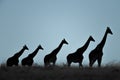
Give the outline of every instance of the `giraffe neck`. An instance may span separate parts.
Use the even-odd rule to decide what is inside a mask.
[[[22,55],[25,50],[24,48],[22,49],[14,55],[14,56],[18,58]]]
[[[59,46],[54,50],[53,50],[51,54],[56,55],[57,55],[61,48],[62,48],[63,44],[63,42],[61,42]]]
[[[103,49],[104,46],[107,38],[107,33],[108,35],[107,31],[106,31],[102,40],[98,45],[97,48],[102,49]]]
[[[81,52],[82,55],[88,47],[90,42],[89,38],[84,45],[80,48],[77,50],[77,53]]]
[[[38,47],[36,50],[35,48],[35,51],[33,53],[29,54],[29,57],[34,58],[37,53],[38,53],[39,49]]]

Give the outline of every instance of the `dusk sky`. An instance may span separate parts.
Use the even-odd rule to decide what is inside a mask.
[[[30,53],[34,51],[40,43],[44,50],[39,50],[38,54],[36,55],[34,59],[35,63],[41,65],[43,64],[43,60],[45,55],[50,53],[53,50],[59,45],[63,38],[65,38],[69,44],[70,45],[63,45],[62,49],[60,51],[57,56],[58,58],[56,64],[66,64],[66,57],[69,53],[73,53],[74,52],[79,48],[83,46],[91,34],[95,40],[95,42],[91,42],[87,50],[85,51],[84,56],[83,65],[88,65],[89,61],[88,56],[91,50],[93,50],[102,39],[108,25],[111,29],[114,35],[108,35],[105,46],[103,51],[104,53],[102,63],[102,65],[107,64],[111,62],[120,62],[120,0],[0,0],[0,53],[0,63],[5,63],[7,59],[8,58],[12,56],[22,48],[26,43],[27,47],[28,45],[29,51],[25,51],[21,57],[20,56],[20,61]],[[74,65],[76,64],[71,64]]]

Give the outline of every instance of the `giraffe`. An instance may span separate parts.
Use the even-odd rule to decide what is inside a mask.
[[[50,66],[50,63],[53,63],[53,67],[55,65],[57,58],[56,56],[60,50],[62,48],[63,44],[68,44],[68,43],[64,38],[56,49],[55,49],[49,54],[44,57],[44,61],[45,67]]]
[[[7,63],[6,61],[7,66],[14,66],[12,65],[18,66],[19,61],[19,57],[22,55],[25,50],[29,50],[27,46],[25,44],[22,49],[11,57],[7,59]]]
[[[27,65],[28,66],[32,66],[32,65],[34,61],[33,59],[37,53],[38,53],[39,49],[43,50],[42,46],[40,45],[33,51],[35,52],[33,52],[23,59],[22,60],[22,64],[23,66]]]
[[[90,41],[96,42],[95,41],[91,35],[83,46],[79,48],[73,53],[68,54],[67,59],[67,63],[69,68],[72,62],[77,63],[79,63],[79,67],[82,67],[82,62],[84,57],[83,56],[84,51],[85,52],[89,45]]]
[[[89,65],[91,68],[94,63],[95,63],[96,59],[98,63],[98,67],[102,66],[101,65],[102,58],[103,54],[103,48],[105,44],[106,40],[108,34],[112,34],[111,35],[113,34],[110,28],[108,26],[107,28],[103,38],[100,43],[96,46],[96,48],[91,51],[89,55]]]

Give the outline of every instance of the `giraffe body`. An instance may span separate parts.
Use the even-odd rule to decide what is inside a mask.
[[[59,46],[55,49],[49,54],[44,57],[44,62],[45,66],[50,66],[50,63],[54,63],[52,64],[55,65],[57,58],[57,56],[56,56],[60,50],[62,48],[63,44],[68,44],[68,42],[64,39],[63,39]]]
[[[97,46],[95,49],[90,52],[89,57],[89,65],[91,68],[97,59],[98,65],[100,68],[101,64],[103,54],[103,50],[107,37],[108,34],[112,34],[111,35],[113,34],[110,28],[108,26],[106,30],[106,31],[102,40]]]
[[[7,64],[6,62],[7,66],[14,66],[12,65],[18,66],[19,61],[19,57],[22,55],[25,50],[28,50],[28,48],[25,44],[25,46],[23,46],[23,48],[13,56],[7,59]]]
[[[32,66],[32,65],[34,61],[33,59],[38,52],[40,48],[41,49],[43,50],[42,46],[40,44],[35,50],[35,51],[28,55],[26,58],[22,59],[22,65],[24,66],[28,65],[26,66]]]
[[[84,57],[83,54],[87,48],[90,42],[91,41],[95,41],[91,35],[83,47],[77,49],[77,51],[73,53],[70,53],[67,57],[67,61],[69,68],[72,62],[77,63],[79,63],[79,67],[82,67],[82,62]]]

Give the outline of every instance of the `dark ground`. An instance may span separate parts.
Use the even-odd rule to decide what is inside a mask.
[[[0,71],[0,80],[120,80],[120,66],[107,66],[99,68],[97,67],[92,68],[86,67],[82,68],[74,67],[69,68],[65,66],[66,67],[60,66],[53,67],[47,68],[41,67],[41,66],[25,67],[9,67],[1,66]]]

